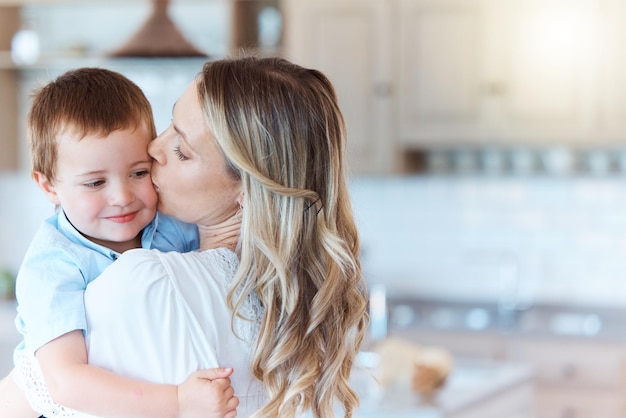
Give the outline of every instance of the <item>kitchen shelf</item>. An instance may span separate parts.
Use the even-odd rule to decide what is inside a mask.
[[[9,51],[0,51],[0,70],[11,70],[24,71],[54,68],[69,68],[99,66],[105,66],[122,64],[125,66],[135,66],[140,67],[152,65],[157,62],[159,66],[166,66],[170,65],[175,66],[191,64],[198,65],[208,60],[218,58],[213,56],[201,57],[182,57],[184,58],[156,57],[151,58],[139,57],[117,58],[104,55],[59,55],[55,54],[42,57],[36,63],[28,65],[18,65],[13,62]]]

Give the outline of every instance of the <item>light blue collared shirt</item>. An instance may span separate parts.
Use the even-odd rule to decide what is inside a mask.
[[[18,303],[18,311],[15,323],[18,330],[24,337],[24,341],[15,349],[14,360],[25,347],[32,352],[54,339],[73,330],[86,330],[85,310],[83,297],[87,284],[93,280],[121,254],[89,240],[79,233],[67,219],[64,212],[60,211],[43,223],[30,244],[17,277],[16,286],[16,295]],[[188,252],[199,248],[199,240],[197,227],[177,220],[169,216],[157,213],[156,217],[142,232],[142,247],[167,251]],[[111,309],[117,309],[115,300],[110,300]]]

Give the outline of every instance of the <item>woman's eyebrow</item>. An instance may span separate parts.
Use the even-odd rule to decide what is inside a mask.
[[[175,132],[180,136],[183,138],[186,138],[184,131],[183,131],[174,123],[172,123],[172,127]]]
[[[194,152],[194,148],[189,142],[187,136],[184,132],[183,130],[179,129],[177,125],[173,124],[172,123],[172,127],[174,131],[178,134],[179,138],[179,142],[180,144],[184,144],[184,147],[192,152]]]
[[[184,131],[183,131],[178,127],[174,121],[174,114],[176,107],[178,101],[175,101],[172,107],[172,124],[171,122],[172,127],[176,133],[180,135],[181,137],[186,138]]]

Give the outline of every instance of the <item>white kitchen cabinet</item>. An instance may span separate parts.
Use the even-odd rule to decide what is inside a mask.
[[[619,390],[609,390],[592,392],[588,389],[578,388],[570,388],[566,389],[559,387],[555,387],[544,385],[539,385],[536,391],[535,399],[537,412],[535,418],[624,418],[625,414],[623,402],[621,399],[623,396],[623,391]]]
[[[540,140],[544,142],[585,140],[597,126],[596,71],[598,64],[595,55],[597,43],[595,30],[598,20],[598,2],[594,0],[439,0],[400,0],[397,9],[399,25],[398,50],[398,90],[400,141],[406,145],[454,142],[530,142]]]
[[[537,384],[536,398],[537,406],[537,418],[624,418],[626,411],[626,402],[624,398],[626,371],[626,348],[623,344],[593,341],[549,338],[515,338],[508,341],[507,358],[535,364]]]
[[[604,47],[601,51],[600,60],[603,70],[603,75],[600,86],[600,101],[602,108],[602,116],[601,120],[602,128],[607,132],[607,136],[618,140],[626,137],[626,56],[623,52],[623,43],[626,38],[626,2],[619,0],[605,0],[604,4],[606,11],[598,35]]]
[[[498,144],[533,145],[559,144],[584,146],[614,144],[626,135],[626,61],[621,51],[621,41],[626,33],[626,5],[617,0],[284,0],[286,53],[288,57],[328,72],[338,88],[353,131],[368,133],[368,137],[358,135],[362,158],[388,147],[393,152],[447,145]],[[396,161],[387,157],[378,161]]]
[[[501,1],[491,1],[491,6],[495,11],[492,16],[495,20],[487,24],[493,31],[489,38],[498,40],[496,65],[491,76],[502,86],[499,134],[503,138],[516,141],[569,142],[589,142],[598,126],[599,107],[597,90],[600,80],[599,49],[601,45],[597,33],[600,23],[600,2],[596,0],[547,0]]]
[[[296,63],[318,69],[325,73],[333,83],[337,91],[339,103],[346,121],[348,134],[348,155],[351,170],[361,173],[383,173],[391,170],[395,162],[395,135],[390,123],[391,101],[391,82],[389,78],[392,64],[390,45],[390,9],[387,0],[294,0],[283,2],[286,30],[284,45],[285,55]]]
[[[459,330],[406,330],[394,331],[394,335],[422,345],[433,345],[443,347],[451,351],[456,358],[474,358],[495,359],[532,365],[535,372],[534,386],[535,418],[626,418],[626,343],[620,341],[563,337],[546,335],[542,336],[519,333],[503,334],[496,332],[471,332]],[[467,410],[468,417],[482,417]],[[500,416],[518,416],[505,414]],[[523,412],[523,406],[518,409]]]
[[[489,120],[488,114],[489,96],[482,89],[488,57],[486,27],[487,9],[483,0],[399,0],[396,9],[398,28],[398,36],[388,47],[397,48],[395,64],[397,91],[397,121],[399,128],[399,139],[402,144],[455,142],[473,136],[477,141],[488,128]]]
[[[446,418],[535,418],[534,403],[534,388],[532,383],[528,382],[523,384],[514,386],[503,390],[494,396],[487,402],[480,402],[463,409],[457,412],[446,415]]]

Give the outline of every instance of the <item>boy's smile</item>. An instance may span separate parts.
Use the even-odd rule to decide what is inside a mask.
[[[40,184],[52,202],[61,206],[72,224],[79,232],[91,240],[119,252],[140,246],[141,230],[150,223],[156,214],[157,196],[150,177],[151,159],[146,150],[151,139],[147,127],[141,125],[134,129],[113,130],[107,137],[88,135],[79,140],[74,130],[67,130],[62,133],[58,144],[57,177],[48,184]]]

